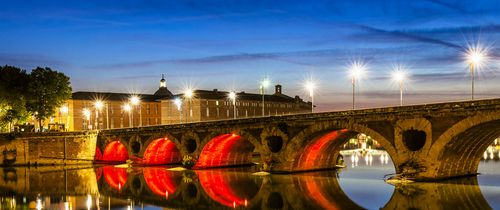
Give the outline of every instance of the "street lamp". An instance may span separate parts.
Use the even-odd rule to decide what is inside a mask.
[[[266,88],[270,85],[270,80],[266,78],[267,79],[264,79],[261,83],[259,88],[262,96],[262,116],[265,116],[265,92]]]
[[[60,111],[61,115],[66,115],[65,131],[66,130],[70,129],[69,128],[69,109],[67,105],[62,105],[64,106],[60,107]],[[60,122],[62,117],[63,116],[60,116]]]
[[[312,81],[306,81],[305,86],[306,90],[309,92],[309,96],[311,99],[311,113],[314,113],[314,89],[316,88],[316,84]]]
[[[193,118],[192,107],[191,101],[194,95],[194,91],[190,88],[188,88],[184,93],[184,98],[187,99],[188,99],[189,107],[189,120],[190,122],[194,121],[191,119]]]
[[[469,65],[471,77],[471,100],[474,100],[474,88],[475,72],[475,68],[479,68],[487,62],[488,58],[488,54],[487,49],[480,46],[481,45],[477,45],[467,49],[465,53],[467,62]]]
[[[366,71],[366,66],[363,62],[359,61],[354,61],[349,69],[349,73],[351,77],[352,81],[352,109],[355,109],[355,90],[356,82],[359,78],[360,77],[364,75]]]
[[[137,96],[131,96],[130,99],[130,104],[132,105],[131,109],[132,107],[132,112],[133,112],[133,108],[137,105],[139,105],[139,114],[140,119],[139,126],[142,126],[142,112],[141,101],[139,97]],[[133,113],[132,114],[133,117]]]
[[[231,101],[232,101],[233,107],[233,111],[234,119],[236,119],[236,98],[237,96],[235,92],[233,91],[231,91],[228,96]]]
[[[90,121],[91,113],[89,109],[85,108],[82,110],[84,118],[87,120],[87,127],[89,126],[91,122]]]
[[[403,104],[403,88],[404,80],[406,79],[407,75],[407,74],[402,68],[398,67],[393,71],[392,76],[392,78],[394,81],[399,83],[400,97],[400,106],[404,105]]]
[[[182,102],[179,98],[175,98],[174,101],[175,106],[176,104],[177,109],[179,112],[180,119],[180,123],[182,123],[182,112],[181,105],[182,107]]]
[[[95,117],[96,115],[95,124],[95,129],[98,129],[99,128],[98,123],[99,116],[99,112],[102,108],[104,105],[104,104],[101,100],[97,100],[94,102],[95,112]]]
[[[127,103],[123,105],[122,108],[124,111],[128,112],[129,123],[129,127],[133,127],[132,124],[132,119],[133,115],[131,115],[132,109],[131,105],[128,103]]]

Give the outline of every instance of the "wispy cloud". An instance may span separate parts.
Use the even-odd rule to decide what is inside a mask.
[[[462,50],[463,48],[462,46],[435,38],[409,33],[401,31],[393,30],[386,30],[369,26],[363,25],[354,25],[357,27],[365,31],[365,33],[360,34],[356,34],[349,36],[353,39],[359,40],[368,41],[374,38],[379,41],[383,40],[393,42],[404,41],[402,40],[417,42],[433,44],[439,45],[452,48],[458,50]]]

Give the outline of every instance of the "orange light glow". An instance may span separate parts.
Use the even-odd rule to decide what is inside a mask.
[[[150,143],[146,149],[142,160],[142,164],[149,165],[159,165],[166,164],[177,163],[181,162],[181,155],[174,142],[166,138],[161,138],[154,141]]]

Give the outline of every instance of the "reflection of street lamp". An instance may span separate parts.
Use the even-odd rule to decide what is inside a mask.
[[[131,109],[132,107],[132,113],[134,108],[137,105],[139,105],[139,114],[140,119],[139,126],[142,126],[142,112],[141,101],[139,97],[137,96],[131,96],[130,99],[130,104],[132,105]],[[132,115],[133,117],[133,112]],[[134,127],[133,125],[132,127]]]
[[[130,104],[127,103],[123,105],[122,108],[124,111],[128,112],[129,123],[129,127],[132,127],[132,119],[133,115],[131,114],[132,110],[132,106],[131,108]]]
[[[266,88],[270,85],[270,80],[266,78],[267,79],[264,79],[261,83],[259,88],[262,96],[262,116],[265,116],[265,92]]]
[[[99,117],[99,112],[102,108],[104,105],[102,101],[98,100],[97,99],[94,103],[95,111],[95,129],[99,129],[98,123]]]
[[[188,121],[192,122],[193,121],[192,117],[193,119],[192,107],[192,103],[191,101],[194,95],[194,94],[193,90],[189,88],[190,89],[187,89],[184,93],[184,98],[187,99],[188,99],[189,107],[189,118],[190,120]]]
[[[90,121],[91,113],[89,109],[85,108],[84,108],[82,112],[83,112],[83,115],[84,117],[87,121],[87,128],[89,127],[91,122]]]
[[[307,81],[305,85],[306,90],[309,91],[309,95],[311,99],[311,111],[313,114],[314,110],[314,90],[316,87],[315,83],[312,81]]]
[[[475,68],[480,68],[488,59],[488,54],[487,49],[480,47],[482,46],[476,45],[478,46],[471,47],[465,52],[467,63],[469,64],[471,77],[471,100],[474,100],[474,88],[475,72]]]
[[[182,123],[182,111],[181,107],[182,109],[181,105],[182,107],[182,102],[179,98],[175,98],[174,101],[175,106],[176,104],[177,109],[179,112],[180,119],[180,123]]]
[[[365,73],[366,69],[366,65],[363,63],[359,61],[355,61],[351,66],[349,70],[350,75],[352,80],[352,109],[355,109],[355,92],[356,80],[357,80]]]
[[[400,106],[404,105],[403,104],[403,87],[404,81],[406,78],[406,73],[402,68],[398,67],[393,71],[392,75],[392,79],[397,82],[399,83],[400,97]]]
[[[231,101],[232,101],[233,107],[233,111],[234,119],[236,119],[236,97],[237,97],[235,92],[233,91],[231,92],[230,92],[228,96]]]

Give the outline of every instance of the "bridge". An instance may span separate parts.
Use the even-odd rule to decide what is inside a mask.
[[[103,130],[98,133],[96,159],[101,161],[122,162],[130,158],[143,165],[156,165],[178,163],[186,156],[194,157],[196,161],[194,169],[243,165],[252,163],[252,154],[258,154],[263,170],[275,173],[287,173],[335,168],[341,146],[349,139],[359,133],[367,134],[380,143],[387,151],[393,162],[397,173],[416,180],[434,180],[465,176],[476,175],[480,159],[486,149],[500,133],[500,99],[483,100],[370,109],[255,118],[146,127],[123,129]]]
[[[392,160],[397,173],[418,181],[446,179],[456,177],[475,175],[482,155],[487,148],[500,134],[500,99],[482,100],[384,108],[253,118],[121,129],[103,130],[96,132],[89,132],[0,135],[0,148],[4,149],[0,156],[0,165],[75,164],[98,162],[124,162],[130,159],[135,163],[143,165],[159,165],[180,163],[185,156],[194,158],[194,169],[198,169],[244,165],[254,162],[262,163],[262,170],[274,173],[288,173],[335,168],[341,146],[352,137],[359,133],[367,134],[380,143],[388,153]]]

